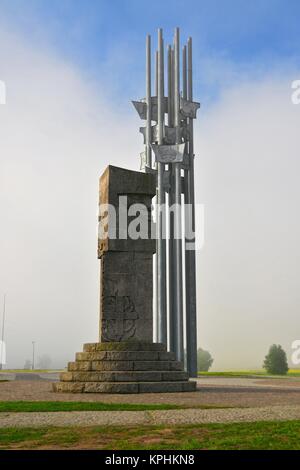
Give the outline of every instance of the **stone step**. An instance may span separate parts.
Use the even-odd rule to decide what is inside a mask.
[[[196,382],[192,381],[191,382],[185,381],[179,381],[175,382],[57,382],[53,384],[53,392],[78,393],[109,393],[107,394],[116,393],[128,394],[143,393],[162,393],[185,392],[189,392],[196,391]]]
[[[97,352],[80,352],[76,354],[76,361],[99,361],[103,360],[122,361],[134,361],[138,360],[141,361],[155,361],[159,360],[166,361],[172,361],[176,359],[174,352],[162,351],[99,351]]]
[[[132,371],[122,372],[118,371],[114,372],[95,372],[91,371],[87,372],[75,372],[64,372],[60,374],[60,380],[64,382],[135,382],[156,382],[167,381],[165,382],[174,381],[188,381],[188,376],[186,372],[176,371],[169,371],[165,372],[157,371]]]
[[[116,361],[108,360],[90,361],[86,361],[76,360],[76,362],[70,362],[68,365],[68,370],[71,371],[131,371],[183,371],[184,369],[183,363],[176,361]]]
[[[84,344],[83,348],[84,352],[111,351],[166,351],[165,345],[160,343],[141,342],[135,341],[125,341],[123,342],[110,342],[94,343],[90,343]]]

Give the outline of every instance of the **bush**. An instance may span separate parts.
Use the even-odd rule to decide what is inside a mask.
[[[203,371],[207,372],[210,368],[212,365],[214,360],[209,352],[200,348],[197,351],[197,361],[198,371]]]
[[[281,345],[277,345],[273,344],[270,348],[268,353],[265,358],[263,366],[266,371],[271,374],[282,375],[286,375],[289,369],[286,354]]]

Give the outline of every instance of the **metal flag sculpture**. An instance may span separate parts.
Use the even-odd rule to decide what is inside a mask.
[[[156,251],[156,297],[157,341],[166,344],[170,350],[175,352],[177,360],[184,361],[184,310],[185,318],[187,371],[191,377],[197,377],[197,329],[196,306],[195,232],[194,162],[193,123],[200,104],[193,101],[192,39],[182,48],[182,68],[180,72],[180,30],[176,27],[173,44],[167,47],[167,97],[165,93],[164,41],[162,29],[158,29],[158,48],[156,52],[155,89],[155,96],[152,96],[151,77],[151,35],[146,37],[146,99],[132,102],[141,119],[146,121],[146,126],[139,128],[144,137],[145,151],[141,155],[141,170],[157,174]],[[192,238],[186,236],[191,227]],[[185,223],[182,228],[183,210]],[[185,310],[183,306],[184,297],[186,301]],[[166,233],[167,225],[169,233],[167,238]],[[185,237],[184,251],[182,241]]]

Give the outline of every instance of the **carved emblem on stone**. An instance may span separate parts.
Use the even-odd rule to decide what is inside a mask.
[[[136,330],[136,320],[138,319],[138,315],[135,310],[135,306],[130,296],[119,296],[118,291],[113,295],[105,296],[103,299],[104,318],[102,320],[102,330],[105,341],[123,341],[134,337]]]

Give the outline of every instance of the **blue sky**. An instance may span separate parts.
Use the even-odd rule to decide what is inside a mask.
[[[300,4],[299,0],[223,0],[150,0],[52,0],[0,0],[2,23],[8,25],[10,30],[25,34],[27,40],[44,45],[80,68],[91,80],[105,82],[116,100],[120,100],[122,105],[124,100],[144,92],[144,39],[147,32],[151,33],[156,41],[156,31],[159,26],[164,28],[166,41],[171,40],[174,27],[180,25],[183,39],[192,34],[194,41],[196,93],[204,103],[217,96],[223,85],[230,86],[230,82],[249,77],[253,78],[275,71],[279,68],[296,67],[300,62],[299,30]]]

